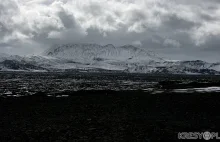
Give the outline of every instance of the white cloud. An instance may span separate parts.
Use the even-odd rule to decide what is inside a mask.
[[[194,28],[193,31],[194,31],[192,35],[192,40],[193,38],[196,42],[197,47],[198,46],[205,43],[207,39],[209,39],[210,36],[219,36],[220,34],[220,21],[216,22],[211,22],[213,23],[208,22],[204,22],[202,26],[198,28]]]
[[[90,41],[88,32],[91,28],[96,30],[107,40],[115,36],[115,39],[110,41],[116,43],[135,41],[142,41],[142,45],[145,40],[152,39],[162,46],[186,47],[183,44],[189,44],[192,46],[201,46],[206,44],[210,37],[220,35],[220,3],[214,0],[206,1],[208,0],[177,0],[179,1],[173,0],[0,0],[0,45],[4,43],[11,46],[20,45],[20,48],[24,47],[28,48],[29,43],[35,44],[36,48],[42,48],[51,44],[56,41],[63,42],[85,42]],[[97,37],[94,42],[101,43],[102,39]],[[187,40],[182,38],[183,33],[191,40]],[[156,37],[163,38],[158,40]],[[172,19],[171,17],[177,17]]]

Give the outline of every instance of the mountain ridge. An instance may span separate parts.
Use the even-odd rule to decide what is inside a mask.
[[[128,60],[135,58],[140,61],[141,60],[162,60],[154,55],[151,55],[148,51],[144,51],[146,50],[131,45],[127,45],[116,47],[111,44],[106,45],[102,46],[97,44],[57,44],[45,52],[44,53],[45,56],[49,56],[67,59],[72,59],[80,61],[81,60],[91,60],[95,58],[101,58],[111,60],[125,61]]]
[[[134,73],[151,73],[174,74],[220,74],[220,63],[209,63],[204,61],[198,60],[186,61],[171,61],[160,57],[160,56],[153,52],[143,48],[132,46],[134,45],[127,45],[116,47],[111,44],[103,45],[83,43],[84,44],[59,44],[55,45],[48,49],[40,56],[22,56],[14,55],[0,54],[0,70],[3,71],[11,70],[40,71],[72,71],[76,70],[93,71],[116,71]]]

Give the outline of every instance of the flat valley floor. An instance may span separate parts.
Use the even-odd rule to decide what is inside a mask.
[[[146,141],[169,140],[178,141],[178,132],[220,132],[220,116],[219,112],[220,104],[220,92],[218,86],[220,86],[220,77],[216,76],[184,76],[176,75],[172,76],[156,75],[137,75],[107,74],[69,73],[0,73],[0,141],[53,141],[68,141],[72,142],[85,141],[127,141]]]

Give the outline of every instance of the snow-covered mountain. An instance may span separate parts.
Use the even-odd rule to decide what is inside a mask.
[[[160,57],[156,54],[152,52],[142,48],[135,47],[131,45],[116,47],[110,44],[103,46],[96,44],[63,44],[59,45],[55,45],[47,50],[40,56],[22,56],[14,55],[0,54],[0,71],[14,71],[18,70],[27,71],[72,71],[76,70],[93,71],[115,71],[137,73],[158,73],[181,74],[219,74],[220,70],[220,63],[209,63],[202,61],[198,60],[192,61],[171,61],[164,59]]]
[[[89,62],[98,60],[110,60],[121,61],[136,62],[153,60],[156,61],[160,61],[161,59],[152,54],[151,54],[143,49],[135,47],[131,45],[129,45],[118,47],[114,47],[114,46],[110,44],[105,46],[101,46],[96,44],[64,44],[60,45],[56,45],[51,48],[44,53],[44,55],[58,58],[72,60],[80,62]]]

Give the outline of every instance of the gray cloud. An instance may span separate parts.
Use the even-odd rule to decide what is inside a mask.
[[[82,42],[104,44],[112,43],[116,45],[131,44],[135,44],[144,48],[161,52],[171,57],[177,57],[180,55],[187,58],[189,51],[193,56],[198,57],[207,53],[207,60],[209,59],[208,55],[213,52],[220,52],[219,46],[220,24],[220,4],[219,0],[149,0],[73,0],[34,0],[30,1],[24,0],[0,0],[0,52],[7,52],[16,54],[20,53],[25,54],[39,53],[54,44],[59,43],[69,43],[73,42],[82,43]],[[177,47],[181,49],[173,49]]]
[[[169,48],[169,46],[178,48],[182,45],[177,41],[172,39],[165,39],[163,44],[164,46],[168,46]]]

